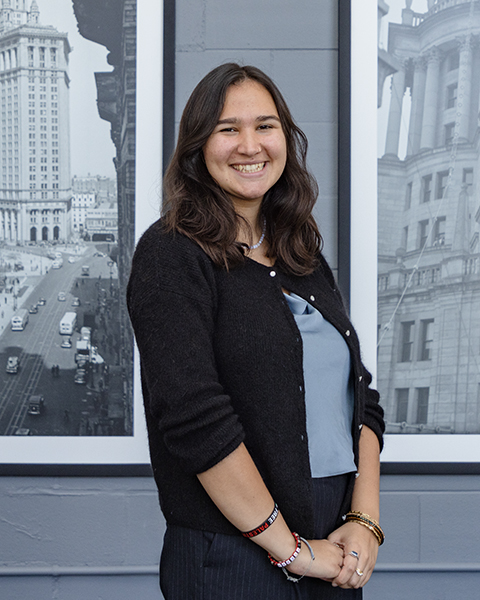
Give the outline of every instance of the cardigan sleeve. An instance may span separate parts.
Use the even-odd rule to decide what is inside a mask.
[[[167,236],[154,226],[143,237],[136,248],[127,294],[127,303],[140,355],[145,406],[158,424],[158,430],[152,434],[162,436],[162,441],[167,450],[188,473],[200,473],[213,466],[233,451],[244,439],[243,429],[227,395],[218,381],[213,346],[215,304],[215,283],[212,264],[196,245],[181,236]]]
[[[385,430],[384,413],[383,409],[379,402],[380,398],[378,391],[371,387],[372,377],[368,370],[363,366],[364,375],[363,376],[365,382],[366,394],[364,414],[363,422],[367,426],[376,434],[379,442],[380,452],[383,448],[383,435]]]

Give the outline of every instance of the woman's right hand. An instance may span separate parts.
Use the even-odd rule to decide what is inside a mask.
[[[302,543],[301,551],[297,558],[288,566],[288,570],[293,574],[300,576],[314,577],[330,581],[337,577],[343,565],[344,555],[343,550],[338,546],[327,540],[324,539],[320,540],[308,540],[316,559],[312,561],[310,552],[306,544]]]

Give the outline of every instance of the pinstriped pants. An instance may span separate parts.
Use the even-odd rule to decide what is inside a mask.
[[[160,566],[160,586],[166,600],[358,600],[362,599],[362,590],[345,590],[333,587],[328,583],[318,579],[306,577],[297,583],[288,582],[282,570],[271,565],[264,550],[244,537],[205,532],[169,524],[166,531]],[[342,523],[340,509],[346,492],[349,475],[313,479],[316,515],[315,538],[322,539]]]

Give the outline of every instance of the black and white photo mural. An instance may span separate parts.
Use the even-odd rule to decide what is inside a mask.
[[[136,1],[102,2],[83,0],[0,0],[0,316],[0,436],[42,437],[127,437],[133,435],[133,342],[125,306],[125,288],[135,235]]]
[[[480,433],[480,188],[478,182],[480,163],[480,2],[476,0],[378,0],[379,39],[378,68],[379,90],[378,155],[378,311],[377,384],[383,400],[389,434],[427,434],[437,436]]]

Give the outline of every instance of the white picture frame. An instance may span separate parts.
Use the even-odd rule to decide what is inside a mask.
[[[374,386],[376,371],[377,317],[377,252],[376,248],[377,232],[377,138],[376,133],[377,115],[377,26],[378,0],[364,0],[362,3],[351,1],[351,209],[351,250],[350,274],[351,288],[350,307],[352,320],[359,334],[365,363],[374,376]],[[407,472],[435,472],[446,468],[455,471],[455,467],[477,470],[480,463],[480,435],[446,434],[439,435],[425,434],[387,434],[381,458],[384,471]]]
[[[149,456],[141,388],[138,354],[135,350],[134,371],[133,434],[122,436],[0,436],[0,457],[1,469],[4,474],[21,474],[33,472],[41,475],[53,472],[64,474],[80,474],[90,467],[103,467],[99,473],[120,475],[134,472],[131,467],[141,466],[140,472],[145,473],[149,468]],[[137,0],[136,97],[136,140],[135,239],[159,216],[161,201],[163,105],[164,3],[145,0]],[[105,70],[110,70],[106,63]]]

